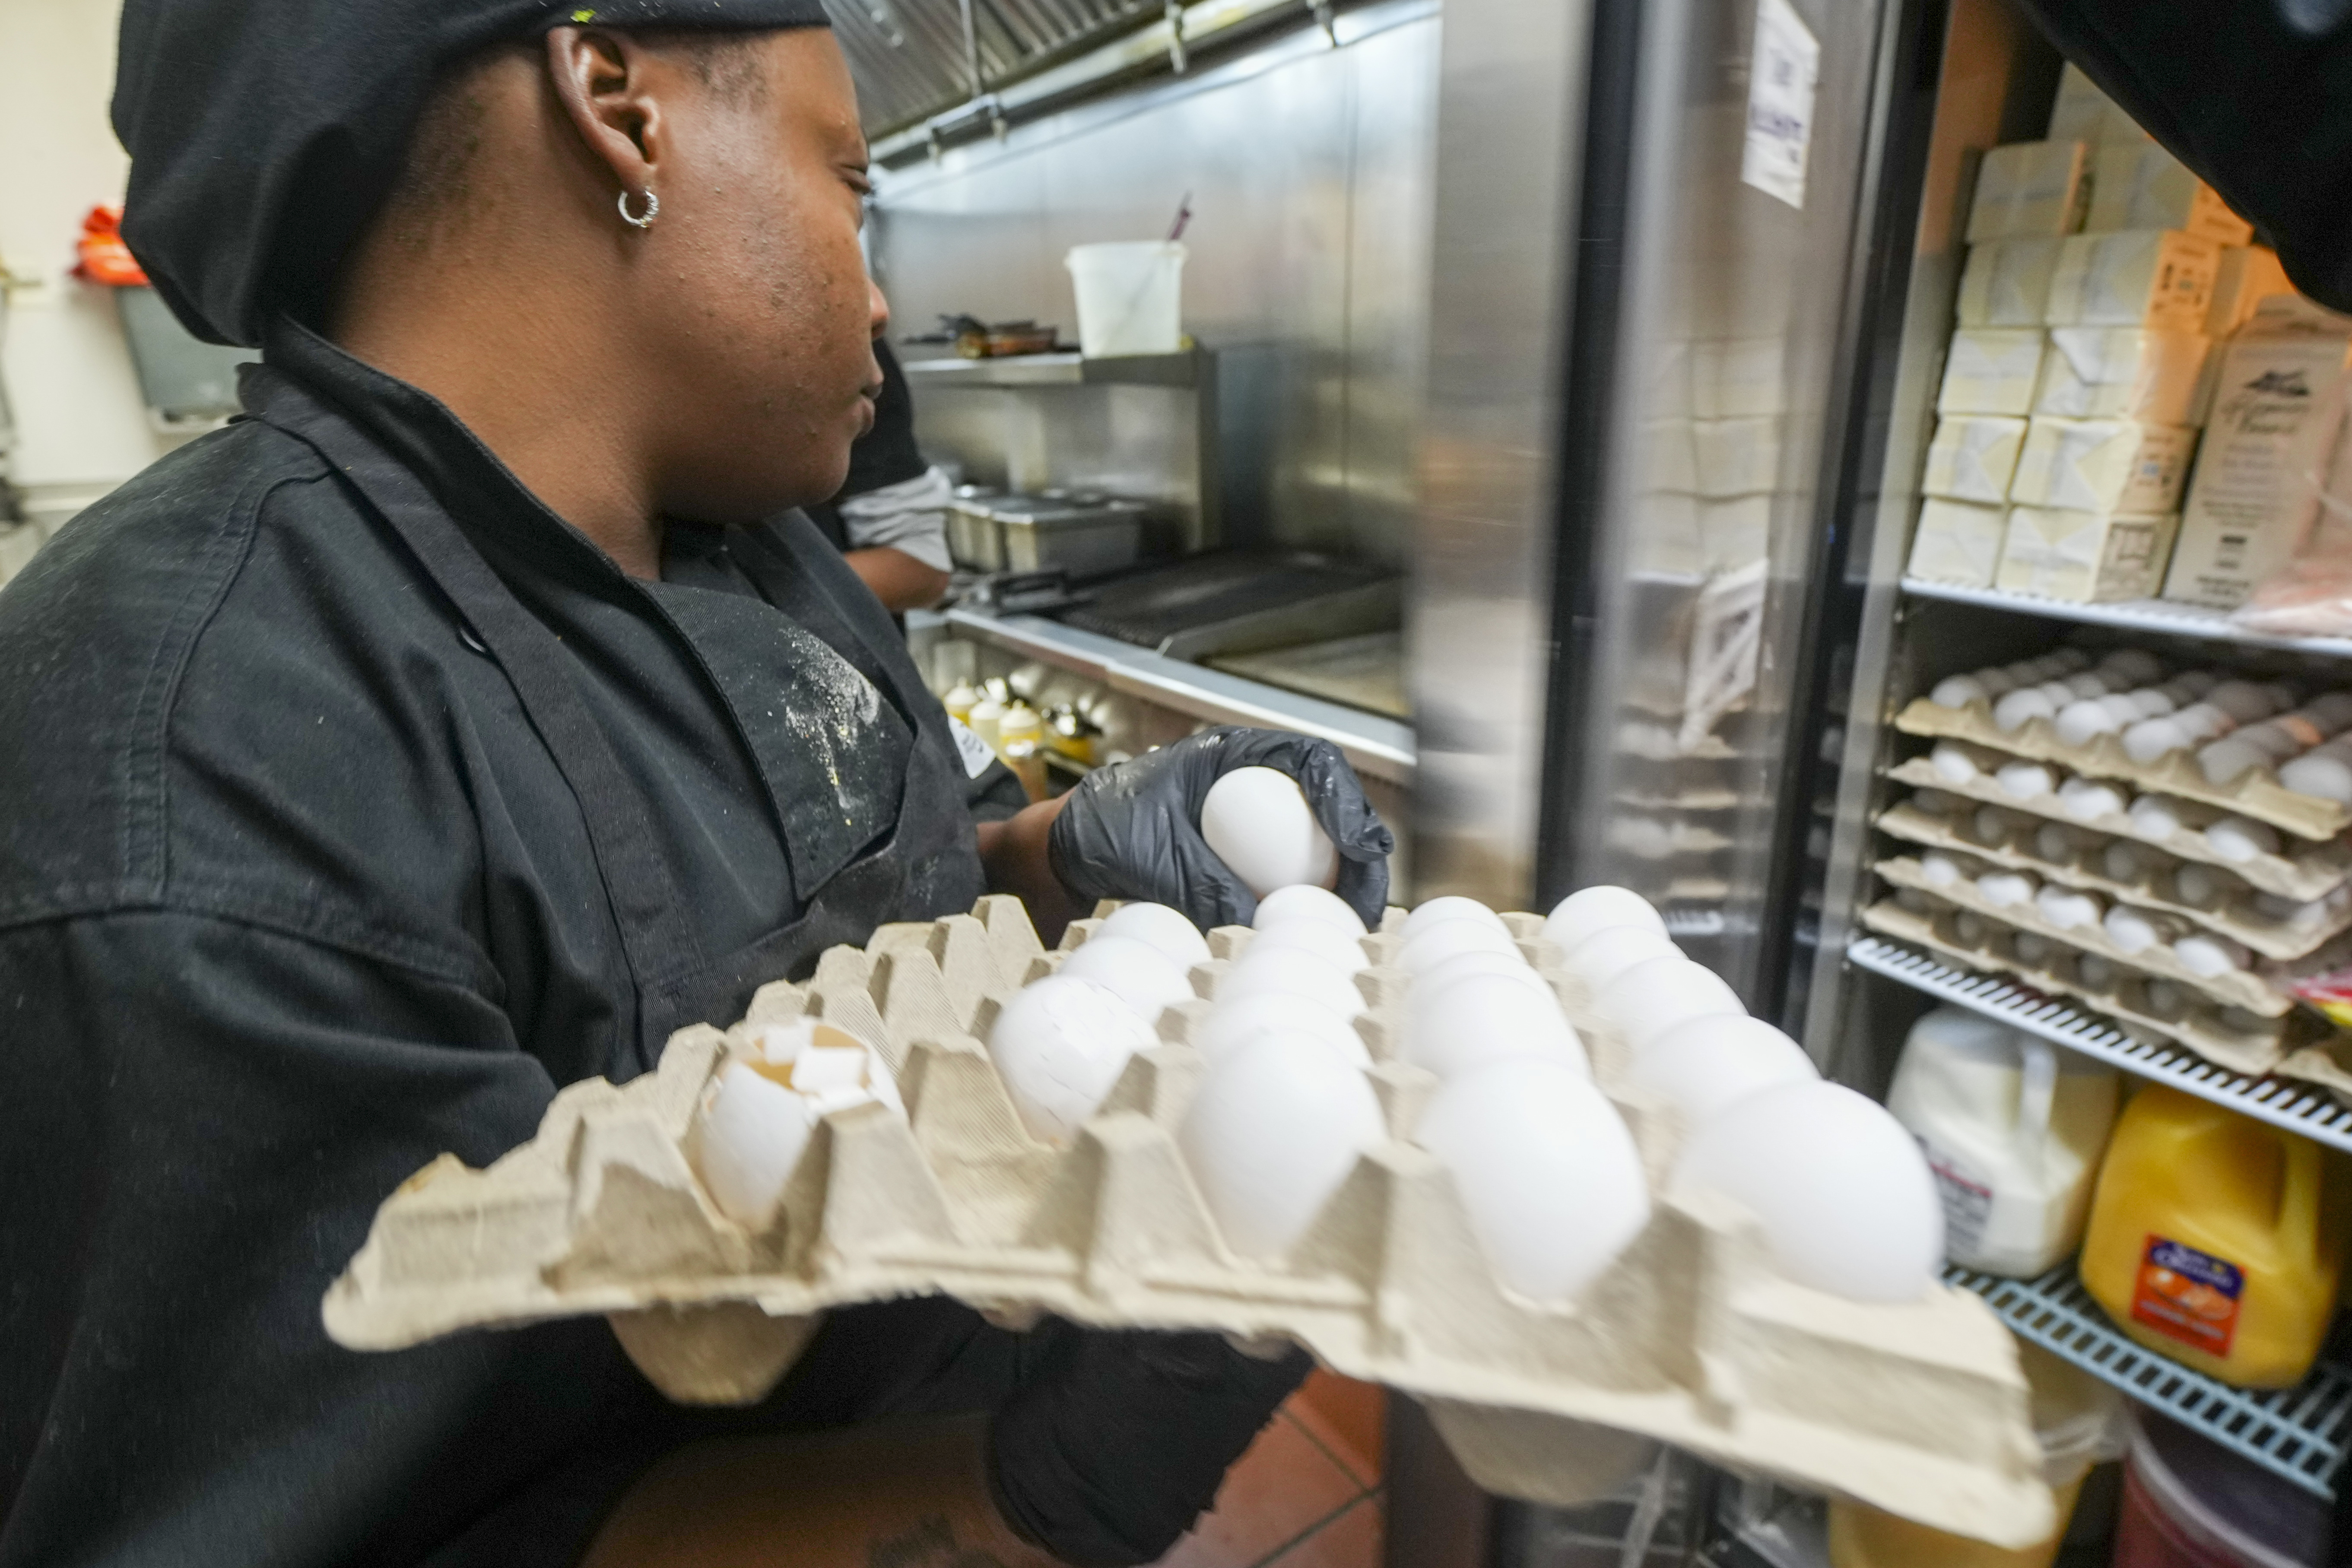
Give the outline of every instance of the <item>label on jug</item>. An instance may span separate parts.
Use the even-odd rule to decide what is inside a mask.
[[[2133,1321],[2218,1358],[2229,1354],[2241,1310],[2244,1277],[2238,1266],[2153,1233],[2148,1235],[2131,1303]]]
[[[1922,1138],[1919,1142],[1936,1184],[1945,1217],[1947,1251],[1957,1258],[1976,1253],[1989,1222],[1993,1200],[1992,1177],[1964,1162],[1959,1156]]]

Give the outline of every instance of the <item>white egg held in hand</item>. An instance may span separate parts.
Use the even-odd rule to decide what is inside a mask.
[[[1420,974],[1466,952],[1487,952],[1524,961],[1516,942],[1500,924],[1490,925],[1465,918],[1431,925],[1405,938],[1396,952],[1394,964],[1411,975]]]
[[[1190,1043],[1211,1066],[1265,1034],[1280,1033],[1303,1036],[1321,1042],[1339,1058],[1361,1069],[1371,1066],[1370,1054],[1351,1023],[1319,1002],[1294,994],[1269,992],[1216,1003],[1196,1028]]]
[[[1859,1302],[1901,1303],[1920,1300],[1933,1286],[1943,1250],[1943,1213],[1933,1180],[1916,1140],[1883,1107],[1842,1086],[1812,1081],[1768,1089],[1740,1101],[1694,1129],[1675,1171],[1674,1190],[1707,1190],[1736,1202],[1756,1215],[1776,1267],[1796,1282]]]
[[[1524,1058],[1497,1061],[1448,1080],[1432,1099],[1414,1131],[1414,1140],[1449,1170],[1476,1239],[1502,1283],[1522,1295],[1545,1303],[1572,1298],[1607,1269],[1648,1224],[1651,1207],[1638,1150],[1613,1105],[1582,1076],[1555,1062]]]
[[[1238,1254],[1264,1260],[1277,1259],[1294,1245],[1352,1170],[1359,1156],[1387,1137],[1378,1099],[1363,1074],[1315,1041],[1293,1035],[1271,1033],[1218,1061],[1204,1074],[1178,1131],[1178,1143],[1226,1241]]]
[[[1131,1057],[1158,1044],[1150,1026],[1112,991],[1087,980],[1058,973],[1024,987],[1000,1013],[990,1034],[989,1048],[1024,1123],[1034,1135],[1047,1142],[1064,1142],[1100,1107]]]
[[[1099,931],[1062,962],[1056,973],[1094,983],[1114,993],[1147,1023],[1155,1023],[1163,1008],[1195,998],[1187,975],[1155,945],[1139,939]]]
[[[1189,972],[1194,965],[1210,961],[1211,955],[1205,938],[1184,914],[1168,906],[1145,901],[1124,904],[1103,921],[1098,933],[1144,941],[1160,951],[1181,972]]]
[[[1350,975],[1322,957],[1300,948],[1271,944],[1260,952],[1255,942],[1223,975],[1217,985],[1215,1000],[1219,1006],[1255,994],[1279,994],[1302,996],[1316,1002],[1344,1019],[1353,1019],[1366,1011],[1363,997]]]
[[[1692,1019],[1664,1033],[1632,1066],[1629,1081],[1655,1092],[1680,1110],[1688,1124],[1695,1127],[1752,1095],[1789,1083],[1818,1080],[1817,1069],[1800,1046],[1781,1031],[1756,1018],[1715,1016]]]
[[[1274,890],[1263,898],[1251,924],[1261,932],[1295,921],[1311,921],[1333,926],[1358,939],[1366,934],[1365,923],[1345,901],[1326,889],[1307,884],[1295,884]]]
[[[1262,900],[1280,888],[1303,884],[1328,889],[1337,881],[1337,848],[1317,822],[1303,792],[1294,779],[1272,768],[1240,767],[1218,778],[1202,801],[1200,827],[1211,850],[1255,896]]]
[[[1469,975],[1441,988],[1424,989],[1417,984],[1410,994],[1404,1052],[1411,1061],[1448,1079],[1496,1060],[1529,1055],[1559,1062],[1589,1078],[1591,1068],[1583,1046],[1554,997],[1539,984],[1532,988],[1507,975]]]
[[[1605,931],[1617,929],[1644,930],[1664,937],[1666,928],[1656,909],[1638,894],[1620,886],[1598,885],[1580,889],[1557,903],[1545,921],[1543,935],[1557,944],[1564,956],[1573,952],[1582,942]]]
[[[1294,921],[1257,932],[1248,945],[1247,951],[1297,949],[1316,954],[1349,975],[1362,972],[1370,963],[1360,938],[1350,936],[1333,926],[1316,921]]]
[[[1595,1011],[1616,1029],[1627,1047],[1638,1055],[1667,1031],[1693,1018],[1717,1016],[1745,1016],[1745,1008],[1725,981],[1702,965],[1680,957],[1655,957],[1632,966],[1596,992]]]

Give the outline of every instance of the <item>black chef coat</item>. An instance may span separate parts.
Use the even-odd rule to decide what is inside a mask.
[[[0,599],[0,1564],[571,1563],[619,1489],[660,1449],[698,1433],[990,1404],[1025,1352],[955,1307],[922,1302],[842,1314],[767,1407],[725,1416],[667,1407],[593,1320],[361,1355],[325,1340],[318,1305],[393,1186],[445,1149],[479,1165],[529,1137],[559,1085],[646,1071],[676,1026],[734,1017],[757,984],[807,973],[822,946],[967,907],[983,889],[971,821],[1022,803],[1001,765],[968,781],[947,726],[877,603],[804,519],[734,531],[671,524],[660,583],[639,583],[532,498],[445,407],[284,322],[245,383],[246,418],[168,457],[73,521]]]

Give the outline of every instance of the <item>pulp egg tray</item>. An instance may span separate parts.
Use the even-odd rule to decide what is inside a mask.
[[[1937,895],[1913,889],[1897,900],[1882,900],[1864,910],[1862,922],[1871,930],[1935,952],[1969,969],[2006,972],[2051,994],[2072,997],[2111,1017],[2133,1037],[2175,1043],[2220,1066],[2254,1076],[2282,1070],[2295,1036],[2292,1018],[2254,1020],[2199,999],[2175,1016],[2159,1016],[2147,998],[2146,975],[2120,966],[2120,976],[2111,984],[2084,979],[2070,955],[2051,963],[2034,963],[2018,956],[2011,942],[2014,931],[1994,918],[1982,921],[1983,930],[1971,935],[1958,918],[1965,911]]]
[[[2279,784],[2274,769],[2258,766],[2221,787],[2209,784],[2195,759],[2196,747],[2176,751],[2147,765],[2131,760],[2114,733],[2099,735],[2089,746],[2071,746],[2060,741],[2050,720],[2032,718],[2015,731],[2002,731],[1993,721],[1990,703],[1979,698],[1958,709],[1946,708],[1923,696],[1913,700],[1896,715],[1895,726],[1905,733],[1967,741],[2033,760],[2063,764],[2085,775],[2127,780],[2143,788],[2220,806],[2314,841],[2333,838],[2352,824],[2352,806],[2288,790]]]
[[[2045,880],[2098,893],[2141,909],[2165,912],[2228,937],[2301,974],[2334,967],[2347,957],[2347,942],[2336,940],[2352,927],[2352,900],[2336,900],[2336,907],[2307,924],[2284,921],[2265,917],[2247,896],[2231,896],[2210,910],[2179,902],[2163,889],[2166,868],[2152,867],[2135,882],[2119,881],[2105,873],[2097,846],[2082,848],[2063,862],[2040,854],[2033,825],[2021,819],[1995,842],[1977,838],[1973,822],[1964,829],[1906,801],[1883,812],[1876,825],[1890,835],[1919,844],[1958,852],[2006,868],[2033,871]]]
[[[2250,970],[2233,970],[2213,977],[2195,974],[2162,943],[2127,955],[2096,924],[2067,928],[2047,921],[2031,901],[2005,906],[1993,903],[1968,879],[1944,887],[1927,880],[1921,861],[1905,854],[1881,859],[1874,868],[1881,878],[1895,887],[1916,889],[2014,929],[2036,933],[2081,952],[2088,952],[2142,973],[2157,976],[2200,993],[2224,1005],[2238,1007],[2265,1018],[2283,1017],[2295,1007],[2295,1001]],[[1963,865],[1964,871],[1974,876],[1978,867]]]
[[[2158,837],[2147,832],[2125,811],[2083,819],[2065,810],[2054,794],[2021,798],[2004,791],[1990,775],[2009,755],[1969,745],[1984,771],[1979,777],[1956,782],[1939,774],[1927,756],[1913,757],[1885,773],[1894,781],[1937,790],[2145,844],[2178,857],[2231,870],[2259,889],[2304,901],[2319,900],[2352,881],[2352,849],[2340,839],[2298,845],[2294,854],[2258,854],[2245,862],[2229,860],[2215,851],[2202,835],[2202,826],[2228,814],[2199,802],[2173,802],[2184,823],[2180,830]]]
[[[1443,1167],[1403,1138],[1436,1080],[1391,1048],[1402,976],[1378,965],[1359,978],[1371,1012],[1360,1027],[1393,1138],[1365,1155],[1283,1263],[1247,1262],[1225,1247],[1172,1136],[1203,1067],[1186,1039],[1207,1004],[1180,1004],[1066,1149],[1028,1135],[982,1040],[1013,990],[1052,968],[1016,899],[989,897],[971,915],[881,929],[866,947],[828,950],[808,985],[768,984],[733,1030],[698,1026],[672,1036],[656,1071],[620,1087],[593,1079],[562,1089],[532,1140],[479,1171],[446,1153],[394,1191],[322,1308],[329,1334],[354,1350],[398,1349],[459,1331],[602,1312],[646,1376],[674,1400],[726,1404],[756,1401],[786,1372],[828,1307],[939,1292],[1011,1321],[1046,1312],[1094,1326],[1210,1330],[1295,1341],[1336,1371],[1423,1399],[1469,1474],[1488,1491],[1559,1505],[1589,1500],[1622,1479],[1626,1435],[1665,1441],[1712,1461],[2009,1546],[2042,1540],[2054,1525],[2012,1340],[1980,1299],[1941,1285],[1913,1305],[1863,1305],[1787,1282],[1773,1270],[1747,1211],[1713,1194],[1655,1196],[1651,1226],[1572,1305],[1538,1306],[1496,1283]],[[750,1234],[713,1207],[681,1148],[700,1090],[731,1046],[762,1026],[812,1015],[877,1045],[898,1079],[907,1115],[870,1103],[830,1113],[812,1138],[768,1231]],[[1619,1088],[1623,1049],[1562,993],[1661,1194],[1681,1134],[1673,1113]],[[1251,932],[1227,928],[1192,978],[1205,997]],[[1536,917],[1511,916],[1523,950],[1548,960]],[[1398,939],[1367,939],[1377,959]]]

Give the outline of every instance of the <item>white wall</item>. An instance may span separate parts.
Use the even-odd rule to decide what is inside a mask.
[[[144,467],[171,444],[152,430],[108,291],[68,277],[82,217],[92,205],[121,202],[128,163],[108,123],[119,0],[0,0],[0,256],[14,278],[0,365],[16,428],[8,473],[33,514],[57,521]]]

